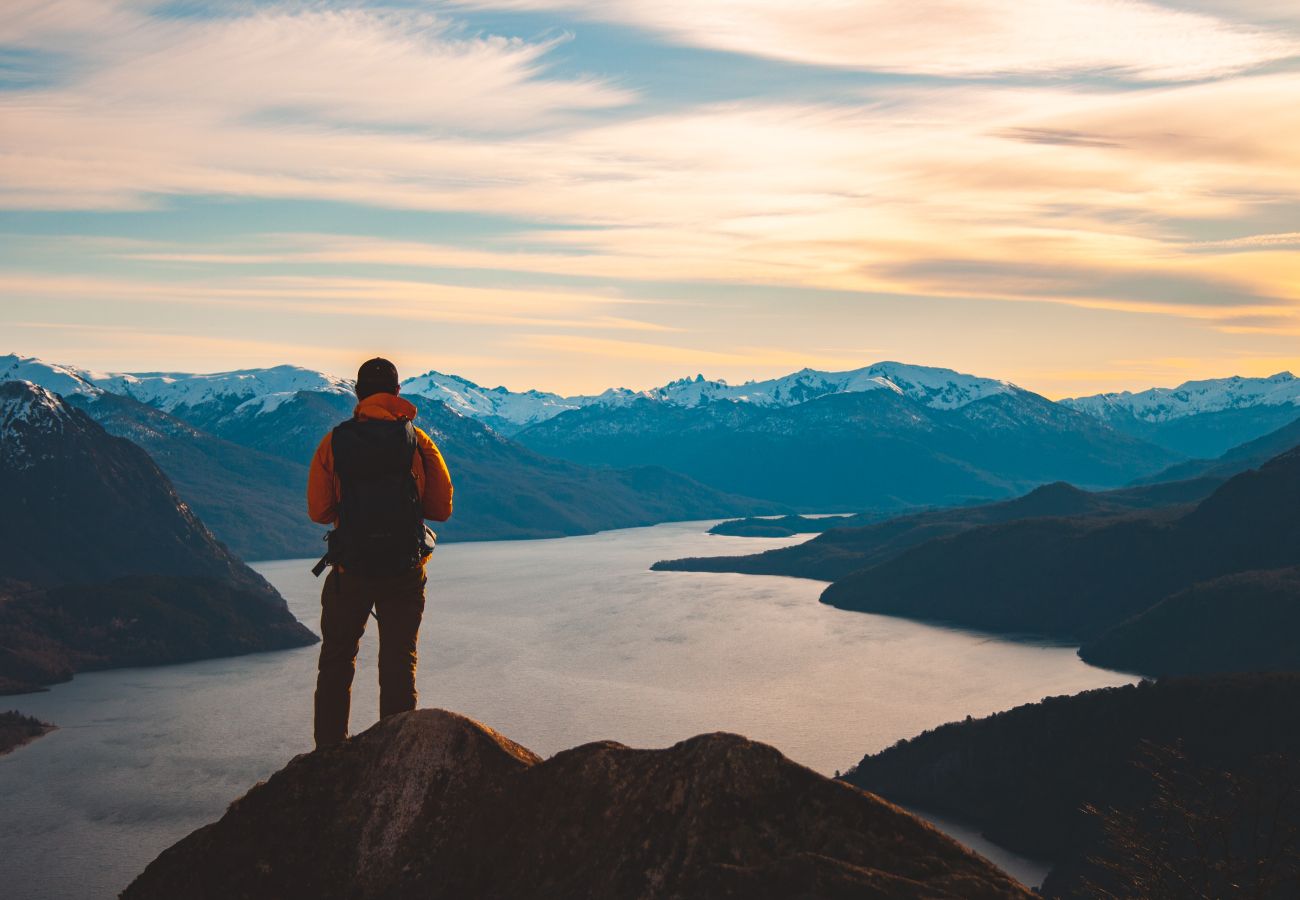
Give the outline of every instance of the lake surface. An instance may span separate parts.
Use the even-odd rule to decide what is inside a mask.
[[[1035,645],[823,606],[816,601],[823,584],[804,579],[647,570],[659,558],[752,552],[801,542],[808,537],[761,539],[706,535],[707,523],[675,523],[557,540],[445,545],[433,557],[420,653],[421,705],[451,708],[482,721],[544,756],[591,740],[612,739],[640,748],[665,746],[703,731],[731,730],[774,745],[795,760],[827,774],[849,768],[863,755],[950,720],[983,715],[1051,695],[1131,682],[1132,677],[1086,666],[1069,647]],[[113,897],[166,846],[221,815],[229,802],[311,746],[311,704],[317,650],[311,648],[173,666],[84,674],[47,692],[0,700],[61,728],[0,761],[0,893],[11,900]],[[320,584],[301,560],[257,564],[302,621],[318,628]],[[361,731],[377,718],[374,628],[363,641],[353,707],[353,732]],[[1040,878],[1042,870],[947,828],[1025,880]]]

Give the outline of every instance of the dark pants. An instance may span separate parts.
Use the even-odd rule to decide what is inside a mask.
[[[322,589],[322,641],[315,701],[315,741],[317,748],[345,740],[348,733],[351,688],[359,646],[372,606],[378,619],[379,638],[380,717],[414,709],[418,698],[415,682],[418,632],[425,604],[425,573],[422,565],[398,576],[373,577],[331,570]]]

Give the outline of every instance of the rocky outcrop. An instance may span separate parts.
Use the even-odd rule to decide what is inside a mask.
[[[799,766],[769,747],[732,734],[704,734],[663,750],[635,750],[610,741],[585,745],[544,760],[487,727],[449,711],[422,710],[391,717],[344,744],[300,757],[235,803],[220,821],[202,828],[163,853],[123,894],[124,898],[464,898],[747,898],[1028,898],[1033,895],[1003,872],[918,819],[877,797]]]

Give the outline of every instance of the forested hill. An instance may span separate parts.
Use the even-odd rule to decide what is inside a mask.
[[[1124,896],[1152,896],[1133,880],[1142,879],[1157,896],[1291,898],[1300,884],[1300,678],[1300,673],[1164,680],[1049,699],[986,718],[948,724],[867,757],[845,775],[846,780],[891,800],[972,825],[998,844],[1056,864],[1043,889],[1048,897],[1096,897],[1089,880]],[[1171,875],[1184,875],[1190,880],[1163,893]],[[1271,857],[1272,871],[1255,865],[1256,854]]]

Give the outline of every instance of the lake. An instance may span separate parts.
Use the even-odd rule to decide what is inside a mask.
[[[1131,682],[1133,677],[1086,666],[1069,647],[1021,642],[822,606],[819,582],[778,577],[648,571],[649,564],[664,558],[745,553],[802,542],[808,537],[761,539],[707,535],[708,523],[678,523],[555,540],[444,545],[434,555],[420,647],[420,705],[451,708],[477,719],[544,756],[591,740],[610,739],[641,748],[665,746],[703,731],[734,731],[774,745],[795,760],[827,774],[850,767],[863,755],[950,720],[983,715],[1048,696]],[[0,699],[0,708],[14,707],[59,725],[61,729],[0,759],[0,884],[10,900],[113,897],[166,846],[221,815],[229,802],[311,746],[311,704],[317,650],[312,648],[172,666],[84,674],[47,692]],[[320,583],[309,572],[311,560],[256,563],[302,621],[318,628]],[[373,627],[362,645],[353,709],[353,732],[365,729],[378,715]],[[944,823],[945,827],[1029,882],[1041,877],[1043,867],[1005,854]]]

